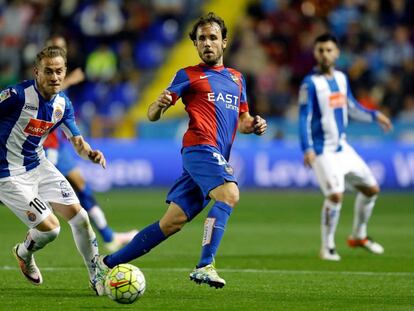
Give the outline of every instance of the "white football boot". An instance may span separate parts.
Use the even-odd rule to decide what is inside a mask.
[[[320,257],[322,260],[333,261],[340,261],[341,259],[341,258],[338,253],[337,253],[335,248],[322,248],[320,253]]]
[[[361,247],[374,254],[375,254],[379,255],[384,253],[384,249],[383,246],[376,242],[371,238],[369,237],[364,238],[366,239],[357,239],[351,236],[350,236],[347,241],[349,247],[353,248],[360,247]]]
[[[121,248],[123,246],[131,241],[139,231],[137,230],[130,230],[132,231],[124,232],[114,232],[112,241],[104,244],[105,249],[109,252],[111,253],[115,252]]]
[[[33,255],[31,255],[29,259],[26,260],[22,258],[18,255],[18,250],[19,244],[16,244],[12,250],[12,252],[18,263],[21,271],[27,280],[34,285],[39,285],[43,283],[43,279],[39,269],[37,266]]]
[[[204,283],[210,285],[210,287],[220,288],[224,287],[226,283],[225,280],[220,277],[219,276],[213,264],[209,264],[209,265],[199,268],[195,268],[190,274],[190,279],[198,284],[200,284]]]

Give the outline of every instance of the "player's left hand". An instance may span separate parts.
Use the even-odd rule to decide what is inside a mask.
[[[253,132],[257,135],[263,135],[266,131],[267,127],[267,123],[265,119],[262,118],[258,115],[257,114],[254,118],[253,123]]]
[[[382,112],[378,112],[377,115],[377,121],[381,127],[382,127],[385,132],[391,131],[393,127],[391,122],[389,118],[384,114]]]
[[[103,154],[100,150],[91,150],[88,154],[88,158],[93,162],[99,164],[105,169],[106,167],[106,160]]]

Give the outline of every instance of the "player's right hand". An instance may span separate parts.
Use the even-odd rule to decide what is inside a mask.
[[[316,157],[316,155],[314,151],[312,150],[308,150],[304,155],[304,165],[307,167],[311,168],[314,161],[315,161]]]

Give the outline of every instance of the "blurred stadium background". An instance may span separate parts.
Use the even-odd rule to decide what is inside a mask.
[[[0,89],[32,76],[32,63],[36,53],[51,35],[60,34],[68,39],[69,71],[80,66],[87,76],[85,81],[68,89],[67,93],[74,103],[79,124],[85,136],[90,137],[93,144],[105,152],[109,160],[109,168],[105,171],[80,161],[86,177],[96,190],[104,191],[120,187],[168,187],[180,173],[181,167],[179,152],[181,136],[188,123],[181,102],[166,114],[166,119],[156,123],[146,121],[146,108],[168,84],[178,68],[199,63],[198,57],[187,35],[191,24],[201,14],[212,10],[224,18],[229,29],[230,45],[225,54],[225,64],[241,71],[246,77],[251,111],[265,116],[269,122],[269,132],[262,138],[238,135],[231,159],[243,188],[317,188],[313,174],[302,166],[302,159],[297,136],[297,95],[299,82],[313,66],[312,53],[313,38],[329,29],[339,37],[342,51],[337,67],[349,74],[355,97],[366,107],[380,109],[392,117],[395,127],[392,133],[384,134],[377,125],[354,123],[350,125],[348,137],[372,168],[383,189],[396,190],[412,190],[414,185],[414,2],[409,0],[240,0],[236,1],[216,0],[205,1],[199,0],[61,0],[0,0]]]

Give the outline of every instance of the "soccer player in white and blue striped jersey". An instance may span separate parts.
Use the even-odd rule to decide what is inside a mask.
[[[323,260],[339,261],[340,257],[336,251],[335,240],[335,233],[340,215],[345,184],[348,184],[358,191],[355,201],[353,231],[347,242],[350,247],[362,247],[375,254],[382,254],[384,250],[380,244],[372,240],[367,234],[367,224],[372,212],[379,191],[379,187],[369,167],[346,141],[345,131],[348,121],[348,117],[367,122],[377,121],[385,131],[391,130],[392,125],[388,117],[378,111],[367,110],[358,103],[352,94],[347,77],[344,73],[335,69],[335,62],[340,54],[337,39],[331,34],[327,33],[316,38],[314,46],[314,54],[317,64],[315,68],[302,82],[299,94],[299,114],[301,147],[304,154],[304,164],[313,169],[325,198],[322,209],[321,218],[321,232],[322,242],[320,255]]]
[[[98,255],[98,251],[95,234],[92,229],[86,211],[82,209],[72,188],[65,178],[46,157],[42,145],[48,134],[60,125],[80,156],[104,167],[106,163],[104,155],[98,150],[92,150],[89,144],[83,139],[75,122],[73,107],[70,101],[61,90],[66,71],[66,52],[61,48],[54,46],[45,48],[37,54],[34,68],[35,80],[25,81],[0,92],[0,199],[29,229],[25,240],[14,247],[13,252],[26,279],[34,285],[40,285],[43,280],[40,271],[35,262],[33,253],[41,249],[56,238],[60,230],[60,224],[52,209],[68,221],[77,247],[87,267],[91,284],[95,276],[94,258]]]

